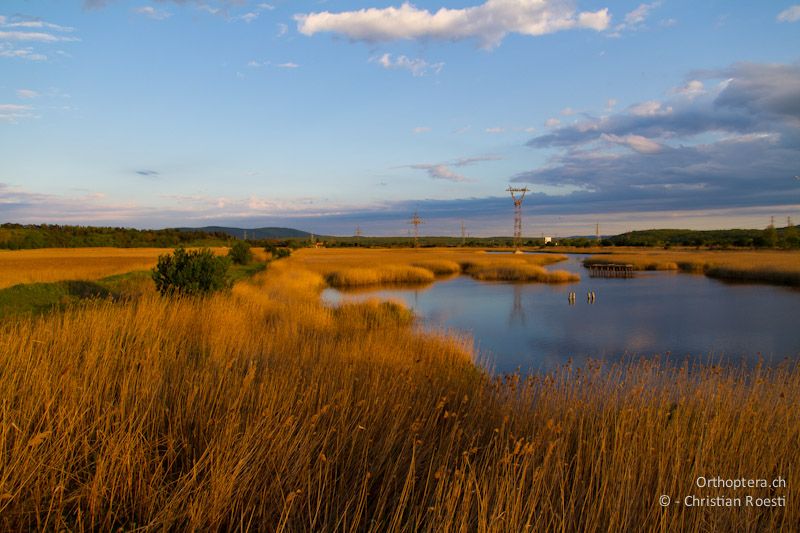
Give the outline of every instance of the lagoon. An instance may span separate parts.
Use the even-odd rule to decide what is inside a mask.
[[[548,269],[573,271],[581,275],[581,282],[560,285],[482,282],[463,276],[446,279],[425,287],[380,289],[354,293],[327,288],[322,298],[329,303],[378,297],[401,300],[419,316],[424,327],[445,328],[467,333],[473,337],[482,362],[498,372],[549,370],[571,361],[580,365],[588,359],[619,360],[627,356],[652,357],[658,355],[679,361],[688,356],[714,362],[754,363],[762,359],[767,365],[800,356],[800,290],[769,285],[730,283],[695,274],[671,272],[637,272],[633,279],[591,278],[581,264],[584,255],[572,253],[567,261],[551,265]],[[576,302],[570,306],[568,293],[577,292]],[[586,299],[589,290],[597,295],[593,304]]]

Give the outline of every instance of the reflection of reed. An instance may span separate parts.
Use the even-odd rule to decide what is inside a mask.
[[[525,326],[525,316],[524,309],[522,305],[522,284],[513,284],[513,301],[511,313],[509,319],[509,324],[512,325],[517,322],[521,325]]]
[[[347,287],[338,287],[334,289],[344,295],[373,295],[378,292],[389,291],[414,291],[416,293],[427,291],[434,285],[431,281],[427,283],[395,283],[383,284],[375,286]]]

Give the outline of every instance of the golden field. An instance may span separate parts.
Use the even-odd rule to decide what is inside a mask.
[[[45,249],[10,251],[0,251],[0,289],[19,284],[52,282],[68,280],[96,280],[115,275],[152,268],[160,255],[171,253],[173,249],[151,248],[104,248],[85,248]],[[259,259],[265,261],[266,257],[262,249],[252,249]],[[214,252],[221,255],[227,253],[228,248],[213,248]]]
[[[585,261],[586,264],[621,263],[632,264],[637,270],[679,270],[689,272],[704,273],[709,276],[724,279],[761,282],[790,285],[800,285],[800,251],[696,251],[690,250],[678,251],[649,249],[637,252],[629,251],[593,256]]]
[[[150,295],[128,303],[95,302],[37,318],[11,318],[0,323],[0,529],[12,531],[44,530],[349,531],[741,531],[792,530],[800,521],[792,469],[800,460],[800,368],[795,364],[772,369],[743,369],[637,362],[614,366],[565,367],[547,375],[493,377],[475,365],[469,338],[419,332],[407,310],[395,304],[375,301],[328,308],[319,301],[325,283],[321,252],[296,254],[226,292],[204,299],[165,299]],[[658,497],[731,495],[730,490],[695,487],[696,477],[788,479],[788,489],[738,491],[737,496],[787,496],[787,507],[712,508],[660,507]]]
[[[527,254],[494,254],[472,249],[424,248],[420,249],[306,249],[297,251],[290,259],[294,266],[321,274],[330,286],[342,288],[352,288],[388,284],[411,283],[429,283],[434,281],[436,276],[464,273],[482,281],[521,281],[553,283],[571,282],[580,279],[577,275],[561,271],[548,271],[542,267],[565,260],[564,255],[548,254],[535,255]]]

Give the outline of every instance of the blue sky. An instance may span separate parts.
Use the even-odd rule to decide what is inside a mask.
[[[800,221],[800,43],[800,6],[787,2],[627,2],[531,0],[340,1],[168,0],[4,0],[0,9],[0,220],[13,222],[105,224],[145,227],[220,225],[287,225],[325,234],[352,234],[358,224],[366,234],[406,234],[411,213],[418,209],[428,234],[458,234],[463,219],[471,235],[511,234],[512,205],[504,190],[511,184],[532,189],[524,205],[526,234],[592,234],[598,221],[604,234],[655,227],[764,227],[773,215],[783,224],[788,215]]]

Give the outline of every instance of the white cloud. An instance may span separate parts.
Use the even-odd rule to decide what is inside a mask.
[[[496,134],[502,133],[506,130],[502,127],[490,127],[485,129],[485,133]]]
[[[288,69],[293,69],[300,68],[299,64],[292,62],[288,62],[280,63],[276,64],[269,61],[262,62],[255,60],[251,60],[245,65],[249,68],[259,68],[263,67],[270,66],[277,68]]]
[[[354,40],[373,42],[397,40],[452,40],[476,39],[486,48],[497,46],[510,33],[533,36],[542,35],[570,29],[583,28],[601,31],[608,27],[611,18],[606,8],[593,12],[575,13],[570,2],[563,0],[488,0],[481,5],[459,9],[441,8],[434,12],[419,8],[407,2],[398,7],[372,8],[337,13],[323,12],[295,15],[299,31],[308,36],[323,32],[337,33]]]
[[[31,61],[45,61],[48,59],[46,55],[36,52],[31,47],[23,48],[15,48],[7,43],[0,43],[0,57],[23,59]]]
[[[259,16],[259,12],[249,12],[242,15],[236,16],[231,18],[232,21],[241,20],[248,24],[256,20]]]
[[[393,59],[390,53],[386,53],[381,56],[370,59],[370,62],[379,63],[384,69],[399,69],[408,70],[413,76],[418,77],[426,75],[430,71],[438,75],[444,66],[443,62],[434,63],[430,63],[420,58],[409,58],[403,54]]]
[[[565,107],[567,108],[562,109],[560,113],[561,115],[565,116],[569,116],[573,115],[577,112],[576,111],[570,107]]]
[[[549,118],[545,121],[544,125],[549,128],[558,126],[561,122],[559,119],[555,118]]]
[[[426,133],[431,131],[431,127],[419,126],[421,127],[416,127],[411,131],[415,134]]]
[[[636,8],[625,15],[623,22],[615,26],[609,36],[615,37],[619,37],[622,31],[629,30],[636,30],[643,29],[646,20],[652,10],[660,6],[661,2],[657,1],[647,4],[645,3],[641,4]]]
[[[612,134],[604,134],[601,135],[601,139],[616,144],[626,146],[639,153],[644,154],[653,154],[661,152],[663,149],[663,145],[639,135],[632,134],[628,135],[620,136]]]
[[[640,103],[630,107],[629,110],[632,115],[639,116],[660,116],[672,114],[673,108],[671,107],[663,107],[660,101],[652,100]]]
[[[19,98],[27,99],[31,99],[35,98],[39,96],[39,93],[33,90],[27,89],[19,89],[15,92]]]
[[[76,41],[76,38],[56,35],[50,33],[42,32],[9,31],[0,31],[0,40],[11,41],[29,41],[47,43],[70,41]]]
[[[285,36],[288,32],[289,28],[287,24],[284,23],[280,23],[277,25],[278,29],[276,36],[277,37],[279,38]]]
[[[685,86],[673,89],[672,93],[681,95],[686,97],[690,99],[693,99],[706,93],[704,85],[701,81],[697,80],[690,80]]]
[[[610,111],[611,110],[617,105],[618,101],[613,98],[611,98],[607,100],[606,105],[606,109]]]
[[[659,6],[660,2],[654,2],[650,4],[641,4],[634,10],[626,14],[624,21],[627,27],[637,26],[644,23],[651,10]]]
[[[793,5],[783,11],[777,16],[777,20],[781,22],[797,22],[800,18],[800,5]]]
[[[155,8],[151,6],[142,6],[131,10],[135,13],[149,18],[155,20],[164,20],[170,17],[171,13],[165,10],[160,10]]]
[[[0,21],[0,25],[9,28],[24,28],[47,29],[65,32],[70,32],[74,31],[74,28],[59,25],[39,20],[30,20],[10,23],[6,23],[3,17]]]
[[[0,104],[0,122],[17,123],[19,119],[32,118],[33,116],[32,112],[33,108],[27,105],[7,104]]]
[[[442,164],[428,165],[430,164],[421,164],[419,165],[412,165],[411,168],[425,170],[431,178],[457,182],[467,181],[467,178],[451,169],[446,165]]]

